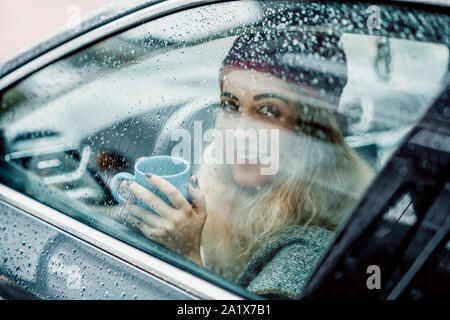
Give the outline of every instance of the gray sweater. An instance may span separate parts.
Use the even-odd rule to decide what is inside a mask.
[[[334,235],[333,232],[317,226],[293,226],[285,229],[278,233],[258,250],[251,258],[237,279],[238,284],[257,294],[271,298],[292,299],[299,296],[314,267],[327,247]]]

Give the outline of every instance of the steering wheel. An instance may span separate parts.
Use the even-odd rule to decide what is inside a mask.
[[[178,156],[184,159],[190,163],[193,163],[197,156],[203,156],[200,154],[204,147],[204,134],[206,130],[213,128],[215,121],[215,110],[217,106],[217,97],[211,97],[195,100],[178,109],[166,122],[162,128],[155,142],[152,155],[171,155],[176,145],[180,143],[188,143],[187,146],[190,146],[190,153],[182,154],[172,154]],[[200,143],[201,148],[197,148]]]

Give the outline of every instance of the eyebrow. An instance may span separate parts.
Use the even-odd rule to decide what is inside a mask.
[[[228,92],[222,92],[221,95],[221,97],[224,96],[228,97],[237,101],[239,101],[239,99],[235,96],[232,94]]]
[[[289,103],[287,99],[277,94],[271,93],[265,93],[267,94],[263,94],[255,95],[253,98],[254,101],[260,100],[268,98],[273,98],[278,99],[286,103],[287,104]]]

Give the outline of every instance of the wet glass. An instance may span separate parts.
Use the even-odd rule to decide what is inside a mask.
[[[45,203],[90,225],[170,262],[181,264],[214,282],[225,279],[254,293],[270,297],[294,298],[300,295],[310,273],[338,230],[380,169],[439,92],[448,70],[448,16],[414,10],[410,17],[398,6],[377,6],[386,17],[380,21],[367,4],[358,4],[245,1],[210,5],[172,14],[146,23],[88,47],[37,72],[2,93],[0,123],[3,138],[2,147],[9,172],[22,172],[12,180],[2,181]],[[146,179],[168,197],[166,202],[137,182],[111,183],[119,171],[134,174],[135,163],[143,158],[160,155],[182,158],[190,164],[189,196],[183,196],[177,188],[149,170]],[[114,195],[119,194],[128,200],[121,202]]]

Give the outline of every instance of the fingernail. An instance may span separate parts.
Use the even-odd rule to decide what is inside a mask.
[[[194,188],[198,188],[199,187],[198,183],[198,179],[197,176],[192,176],[191,179],[191,184]]]
[[[152,177],[152,174],[146,173],[145,176],[148,180],[149,179]]]
[[[131,181],[125,180],[121,182],[120,186],[122,189],[126,189],[130,187]]]

